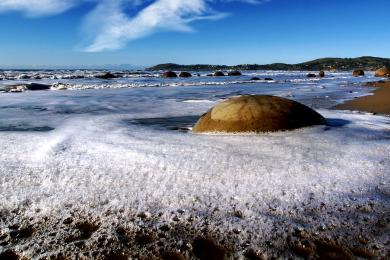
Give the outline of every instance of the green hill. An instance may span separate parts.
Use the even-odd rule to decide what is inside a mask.
[[[222,65],[209,65],[205,64],[187,65],[182,65],[171,63],[161,64],[145,69],[151,71],[164,71],[168,70],[181,71],[203,71],[226,70],[298,70],[300,71],[305,70],[309,71],[328,70],[350,71],[356,69],[361,69],[371,71],[384,67],[390,67],[390,58],[383,58],[364,56],[366,57],[350,58],[324,58],[296,64],[290,64],[278,63],[262,65],[256,64],[244,64],[232,66]]]

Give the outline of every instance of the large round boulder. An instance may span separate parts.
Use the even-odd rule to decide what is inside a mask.
[[[321,115],[307,106],[291,100],[279,97],[266,95],[246,95],[227,100],[218,104],[201,117],[193,128],[193,132],[197,133],[210,132],[228,132],[232,133],[245,132],[272,132],[286,130],[290,130],[307,126],[324,124],[325,120]]]
[[[378,69],[375,73],[375,76],[378,77],[390,77],[390,68],[380,68],[382,69]]]
[[[179,75],[179,77],[183,78],[187,78],[192,77],[192,74],[188,72],[181,72]]]
[[[365,75],[364,71],[359,69],[360,70],[354,70],[352,74],[354,77],[363,76]]]
[[[318,75],[318,76],[322,78],[323,77],[325,77],[325,72],[322,70],[321,70]]]
[[[228,74],[228,76],[240,76],[243,74],[239,71],[229,71]]]
[[[177,74],[175,72],[171,71],[166,71],[168,72],[164,72],[162,75],[162,77],[167,78],[177,78]]]
[[[221,77],[226,75],[221,71],[216,71],[213,75],[213,76],[217,77]]]

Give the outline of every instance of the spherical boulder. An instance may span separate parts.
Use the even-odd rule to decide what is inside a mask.
[[[320,77],[325,77],[325,72],[321,70],[318,75]]]
[[[390,77],[390,68],[383,68],[376,70],[375,75],[377,77]]]
[[[364,71],[359,69],[360,70],[354,70],[352,74],[354,77],[363,76],[365,75]]]
[[[228,71],[228,76],[240,76],[243,74],[239,71],[230,71],[229,73]]]
[[[186,78],[192,77],[192,74],[188,72],[181,72],[179,75],[179,77]]]
[[[230,133],[249,132],[272,132],[286,130],[291,130],[302,127],[316,125],[324,124],[325,120],[321,115],[307,106],[291,100],[279,97],[266,95],[246,95],[227,100],[218,104],[202,116],[193,128],[193,133],[216,132],[226,132]]]
[[[213,76],[218,77],[226,76],[225,75],[222,71],[218,71],[214,73]]]
[[[162,77],[167,78],[177,78],[177,74],[176,73],[172,71],[169,71],[164,73],[163,72]]]

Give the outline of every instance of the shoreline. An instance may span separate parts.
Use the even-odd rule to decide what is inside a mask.
[[[356,98],[335,106],[334,109],[341,110],[355,110],[363,112],[368,112],[376,114],[381,114],[389,116],[390,114],[390,80],[385,81],[381,80],[376,82],[367,83],[366,86],[374,87],[375,89],[371,92],[374,95],[365,96]]]

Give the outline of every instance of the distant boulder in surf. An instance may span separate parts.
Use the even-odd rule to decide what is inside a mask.
[[[263,80],[269,81],[273,81],[275,79],[270,78],[266,78]]]
[[[365,75],[364,71],[360,69],[358,70],[354,70],[352,74],[354,77],[363,76]]]
[[[26,89],[33,91],[43,90],[47,90],[51,88],[51,85],[42,84],[34,83],[30,83],[32,84],[27,84],[25,85]]]
[[[221,77],[226,75],[221,71],[216,71],[213,76],[217,77]]]
[[[31,77],[31,76],[26,74],[22,74],[17,77],[19,79],[30,79]]]
[[[207,74],[208,77],[212,77],[214,75],[212,74]]]
[[[178,77],[176,73],[172,71],[166,71],[168,72],[164,72],[162,75],[162,77],[167,78],[176,78]]]
[[[228,76],[240,76],[243,74],[239,71],[230,71],[229,73],[228,71]]]
[[[280,97],[264,95],[247,95],[239,97],[233,98],[218,104],[202,116],[193,128],[193,132],[197,133],[212,132],[227,132],[231,133],[246,132],[270,132],[286,130],[292,130],[298,128],[315,125],[320,125],[325,123],[325,119],[315,111],[304,105],[294,101]]]
[[[383,68],[376,70],[375,75],[377,77],[390,77],[390,68]]]
[[[117,78],[117,76],[109,72],[106,73],[97,75],[95,75],[95,78],[104,79],[110,79]]]
[[[311,73],[307,74],[307,77],[310,78],[314,78],[317,76],[315,74]]]
[[[254,81],[259,81],[261,79],[257,77],[252,77],[251,80]]]
[[[325,72],[321,70],[318,75],[318,76],[322,78],[323,77],[325,77]]]
[[[179,77],[186,78],[192,77],[192,74],[188,72],[181,72],[179,75]]]

